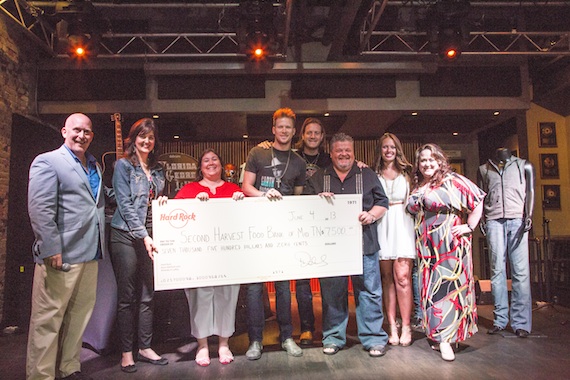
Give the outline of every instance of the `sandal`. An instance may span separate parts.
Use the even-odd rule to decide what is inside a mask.
[[[342,348],[334,344],[326,344],[324,345],[323,346],[323,353],[327,355],[334,355],[340,351],[341,349]]]
[[[371,357],[380,357],[385,355],[386,351],[386,347],[377,345],[372,347],[368,350],[370,358]]]
[[[220,363],[225,365],[230,363],[234,361],[234,357],[232,353],[229,349],[230,348],[225,347],[225,350],[220,349],[218,353],[218,358]]]
[[[199,347],[197,351],[195,360],[198,365],[202,367],[206,367],[210,365],[210,359],[209,354],[208,347]],[[205,355],[200,353],[204,351],[207,353]]]
[[[391,324],[390,327],[389,341],[387,342],[391,345],[398,345],[400,344],[400,340],[398,336],[398,325],[396,324]]]
[[[400,337],[400,345],[406,347],[406,346],[410,346],[412,342],[412,333],[411,326],[407,325],[408,326],[402,326],[402,333]]]

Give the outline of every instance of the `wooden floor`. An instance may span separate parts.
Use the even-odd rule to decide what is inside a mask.
[[[247,360],[244,355],[248,344],[246,333],[241,333],[229,341],[236,358],[230,365],[221,365],[217,360],[217,348],[214,340],[211,346],[212,364],[205,368],[199,367],[194,361],[196,343],[187,340],[173,339],[155,344],[153,348],[170,360],[170,364],[162,367],[144,363],[137,363],[138,372],[131,374],[121,373],[119,366],[120,354],[116,352],[101,356],[87,349],[82,350],[82,369],[96,379],[265,379],[489,379],[570,379],[570,309],[541,304],[533,311],[534,329],[529,339],[518,338],[510,332],[494,336],[485,334],[492,325],[492,305],[479,305],[479,333],[460,345],[455,362],[443,362],[437,352],[431,350],[424,335],[419,332],[414,333],[415,342],[409,347],[391,347],[383,358],[371,358],[358,342],[353,313],[349,326],[349,342],[346,348],[333,356],[324,355],[319,344],[304,350],[303,358],[288,357],[277,343],[277,324],[274,320],[266,323],[264,344],[266,348],[261,359],[253,362]],[[0,364],[0,379],[24,379],[26,333],[0,336],[0,350],[2,357]],[[314,300],[318,321],[320,321],[320,299],[317,295]],[[298,339],[298,323],[295,332]]]

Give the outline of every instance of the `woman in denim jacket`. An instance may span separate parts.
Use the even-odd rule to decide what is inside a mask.
[[[118,287],[118,328],[122,353],[121,370],[130,373],[136,370],[132,348],[138,347],[138,360],[158,365],[168,365],[168,360],[159,356],[151,347],[153,318],[153,256],[156,249],[152,237],[152,217],[151,202],[161,196],[165,186],[164,172],[153,151],[158,144],[156,127],[152,119],[144,118],[134,123],[125,142],[125,157],[116,162],[113,177],[113,186],[116,195],[117,207],[111,222],[111,257]],[[133,328],[138,325],[136,346],[134,344],[135,333]]]

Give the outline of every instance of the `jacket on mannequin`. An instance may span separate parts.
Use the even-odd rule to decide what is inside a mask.
[[[513,156],[507,148],[498,148],[495,156],[479,167],[478,176],[479,187],[487,192],[484,203],[484,214],[480,224],[483,234],[485,234],[485,220],[503,219],[524,218],[525,232],[531,230],[534,202],[535,171],[532,164],[526,160]]]

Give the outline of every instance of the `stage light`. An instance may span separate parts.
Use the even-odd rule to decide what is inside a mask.
[[[428,32],[430,47],[432,52],[438,54],[443,60],[452,61],[460,57],[469,37],[469,29],[467,25],[467,17],[469,13],[470,7],[469,1],[463,0],[439,0],[431,7],[429,12],[430,26]]]
[[[256,48],[253,53],[254,53],[254,56],[258,59],[260,59],[265,56],[265,51],[261,48]]]
[[[90,2],[75,0],[77,1],[59,2],[56,5],[56,11],[60,21],[57,25],[57,31],[59,48],[57,49],[59,53],[67,53],[71,58],[78,59],[85,59],[97,56],[97,50],[101,36],[101,33],[104,28],[105,22],[101,20]]]
[[[449,26],[441,27],[438,36],[438,52],[441,58],[448,60],[455,60],[461,55],[463,42],[462,35],[460,27],[453,25]]]
[[[270,53],[270,40],[268,36],[264,33],[257,31],[256,32],[250,33],[247,37],[247,49],[246,54],[249,60],[256,61],[266,60]]]
[[[83,59],[94,56],[95,54],[90,36],[85,34],[75,35],[69,35],[67,41],[67,51],[68,55],[72,58]]]
[[[239,52],[247,57],[248,61],[258,68],[266,68],[266,66],[271,65],[271,60],[278,51],[277,34],[274,20],[275,18],[273,1],[269,0],[242,0],[239,6],[239,16],[237,34],[239,48]]]

